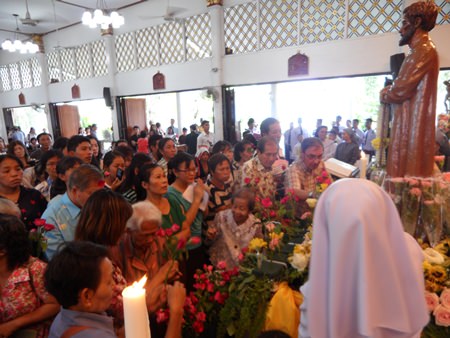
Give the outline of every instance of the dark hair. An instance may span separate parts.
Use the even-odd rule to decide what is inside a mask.
[[[143,153],[137,153],[133,158],[129,166],[126,170],[125,180],[120,186],[117,191],[123,193],[130,189],[134,187],[137,193],[137,188],[140,184],[139,179],[139,173],[143,165],[147,163],[151,163],[151,158],[147,155]]]
[[[39,142],[41,137],[46,135],[50,137],[50,139],[52,139],[52,135],[48,133],[44,132],[37,135],[37,141]]]
[[[323,144],[319,138],[314,137],[310,137],[304,139],[301,144],[301,150],[304,154],[308,148],[313,147],[319,147],[323,149]]]
[[[14,155],[6,154],[2,154],[4,155],[0,155],[0,164],[6,159],[11,159],[17,162],[21,169],[23,170],[24,168],[23,164],[20,160],[19,158],[18,158]]]
[[[273,138],[269,136],[264,136],[259,140],[257,145],[257,149],[260,153],[264,153],[266,145],[267,144],[275,144],[278,148],[279,146],[276,140]]]
[[[72,172],[69,178],[68,183],[69,188],[77,187],[81,191],[85,191],[92,183],[96,183],[100,184],[103,180],[103,176],[99,169],[92,165],[88,164],[82,164]]]
[[[99,149],[99,151],[97,157],[95,157],[96,166],[99,166],[100,160],[101,160],[103,156],[100,142],[99,141],[95,136],[89,135],[85,137],[87,137],[90,140],[95,140]]]
[[[249,140],[247,139],[245,139],[235,144],[234,149],[234,160],[238,162],[241,160],[241,153],[245,151],[246,145],[250,145],[253,147],[254,147],[253,143]]]
[[[48,175],[45,171],[47,163],[51,158],[58,157],[56,158],[61,159],[63,158],[63,154],[60,150],[51,149],[50,150],[44,153],[43,153],[38,165],[36,167],[36,172],[37,176],[39,176],[45,173],[46,178]]]
[[[191,126],[190,124],[190,129],[191,131],[195,131],[197,129],[197,125],[196,124],[192,124]]]
[[[65,247],[58,251],[48,265],[45,274],[45,284],[46,288],[57,300],[66,309],[79,303],[79,293],[85,288],[96,290],[100,284],[101,280],[101,271],[100,266],[103,260],[108,257],[108,251],[106,247],[88,242],[68,242]]]
[[[101,189],[94,192],[87,200],[81,211],[80,217],[75,232],[75,240],[88,241],[99,244],[110,246],[116,246],[126,227],[126,223],[132,214],[132,208],[122,195],[111,190],[107,189]],[[97,211],[102,210],[102,212]]]
[[[139,137],[142,138],[146,138],[147,136],[147,131],[145,130],[141,130],[143,131],[140,131]]]
[[[28,237],[28,233],[25,226],[21,220],[15,216],[3,214],[0,214],[0,251],[5,251],[7,256],[8,270],[11,271],[24,264],[28,261],[31,253],[31,246]]]
[[[149,148],[150,150],[150,146],[154,146],[153,147],[157,145],[158,141],[162,139],[163,138],[162,135],[156,134],[149,136]]]
[[[103,160],[104,168],[108,168],[117,157],[121,157],[124,159],[125,159],[124,155],[120,152],[116,150],[114,150],[106,153]]]
[[[187,129],[188,128],[184,127],[183,126],[182,131],[187,131]]]
[[[208,166],[211,173],[214,173],[217,166],[222,163],[225,162],[227,162],[230,166],[231,169],[231,165],[229,160],[224,154],[218,153],[219,154],[212,155],[208,160]]]
[[[129,145],[128,141],[125,139],[120,139],[115,142],[113,142],[114,146],[113,148],[119,147],[118,146],[118,144],[121,143],[127,143],[125,144]]]
[[[250,212],[252,212],[254,208],[255,204],[255,192],[250,189],[245,187],[243,188],[237,190],[237,191],[233,193],[232,197],[232,201],[233,203],[235,199],[238,198],[246,199],[248,202],[248,207]]]
[[[321,125],[323,126],[319,126],[316,130],[314,134],[314,137],[318,138],[319,137],[318,134],[322,129],[328,129],[328,127],[326,126]]]
[[[185,163],[186,167],[187,168],[191,162],[195,163],[195,159],[192,155],[182,151],[180,151],[170,160],[168,164],[169,168],[177,171],[181,164]]]
[[[56,138],[53,145],[53,149],[63,151],[65,147],[66,148],[67,148],[69,140],[69,138],[65,137],[59,137],[57,138]]]
[[[222,153],[227,148],[231,149],[232,151],[233,147],[231,143],[225,140],[218,140],[214,145],[211,151],[211,155]]]
[[[85,136],[79,135],[73,135],[69,140],[67,144],[67,150],[70,152],[75,152],[77,147],[82,143],[84,143],[86,142],[90,144],[90,140]]]
[[[263,136],[268,134],[270,129],[270,126],[276,123],[280,123],[279,122],[277,119],[271,117],[264,119],[261,123],[260,127],[261,135]]]
[[[17,145],[21,146],[24,150],[24,154],[26,162],[27,160],[28,162],[30,158],[26,147],[25,146],[21,141],[17,140],[15,141],[13,141],[8,144],[7,153],[15,156],[14,153],[14,149],[16,145]]]
[[[125,160],[128,158],[132,158],[133,156],[133,149],[129,146],[119,146],[115,148],[114,151],[117,151],[121,153]]]
[[[158,165],[153,163],[149,163],[143,165],[139,172],[139,184],[135,187],[138,196],[138,200],[143,200],[145,199],[147,194],[145,190],[142,186],[142,182],[149,182],[150,177],[153,170],[157,168],[162,168]]]
[[[166,138],[163,138],[159,141],[158,146],[159,152],[162,158],[162,152],[164,148],[165,145],[170,141],[174,142],[175,145],[175,141],[172,138],[168,137],[164,137]]]
[[[83,161],[79,158],[74,156],[65,156],[57,163],[56,170],[57,174],[65,174],[67,170],[73,168],[77,164],[82,165]],[[58,195],[63,194],[67,191],[67,187],[65,182],[58,177],[52,184],[50,190],[50,199]]]
[[[207,120],[204,120],[201,122],[201,126],[205,126],[203,125],[208,124],[211,123]]]

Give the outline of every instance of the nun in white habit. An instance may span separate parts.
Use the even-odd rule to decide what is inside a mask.
[[[429,317],[424,296],[424,279],[422,269],[422,250],[413,238],[404,232],[398,213],[389,196],[375,184],[369,181],[360,179],[343,179],[332,184],[322,195],[316,208],[313,225],[313,239],[309,278],[308,282],[300,288],[304,298],[301,311],[300,337],[327,338],[357,338],[362,337],[391,338],[420,337],[421,330],[427,324]]]

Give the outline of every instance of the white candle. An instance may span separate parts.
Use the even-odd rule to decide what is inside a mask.
[[[122,293],[123,300],[125,327],[125,334],[127,338],[149,338],[151,337],[145,293],[146,293],[144,286],[147,280],[146,274],[139,282],[135,282],[130,286],[125,288]]]
[[[367,159],[364,152],[362,151],[361,150],[360,168],[360,178],[365,179],[366,179],[367,165],[368,160]]]

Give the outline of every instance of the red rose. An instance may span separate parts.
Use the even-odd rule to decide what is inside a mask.
[[[196,333],[200,333],[203,332],[204,328],[204,327],[203,323],[199,321],[195,321],[192,326],[193,328]]]
[[[248,185],[249,183],[250,185],[251,179],[247,177],[244,179],[244,183]]]
[[[163,323],[167,321],[168,321],[169,317],[169,313],[162,309],[159,309],[156,314],[156,317],[157,323]]]
[[[196,314],[196,318],[198,321],[202,321],[202,322],[206,321],[206,314],[203,312],[199,312]]]
[[[218,291],[217,291],[214,296],[214,300],[218,303],[220,304],[224,304],[227,297],[227,294],[225,293],[223,294]]]
[[[285,204],[288,202],[289,198],[288,196],[284,196],[280,201],[280,203],[284,205]]]
[[[224,261],[219,261],[217,265],[217,268],[221,270],[225,270],[226,268],[226,262]]]
[[[197,236],[193,236],[195,237],[191,237],[189,240],[189,243],[193,245],[196,245],[201,243],[201,238]]]
[[[270,208],[273,204],[270,198],[268,197],[266,198],[264,198],[261,202],[262,206],[265,208]]]
[[[159,228],[155,234],[156,236],[160,237],[164,237],[166,234],[165,230],[163,228]]]
[[[275,217],[276,216],[276,212],[273,210],[271,210],[270,213],[270,217]]]
[[[166,229],[165,232],[166,236],[172,236],[173,235],[173,231],[170,227],[169,229]]]
[[[44,224],[44,230],[46,231],[50,231],[56,228],[51,224],[46,224],[48,223]]]
[[[171,228],[171,230],[175,233],[179,231],[180,230],[180,226],[176,224],[173,224]]]
[[[260,181],[260,178],[258,177],[257,176],[254,180],[257,185]]]
[[[180,238],[177,244],[177,248],[176,246],[177,250],[179,250],[184,249],[186,245],[186,240],[182,238]]]
[[[36,225],[38,227],[44,226],[46,223],[47,222],[43,219],[35,219],[34,221],[34,225]]]

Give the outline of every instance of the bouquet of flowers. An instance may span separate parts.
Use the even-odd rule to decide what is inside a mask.
[[[36,219],[34,222],[36,228],[31,229],[29,233],[29,238],[31,242],[32,246],[32,255],[39,258],[43,258],[48,245],[47,240],[45,236],[45,232],[53,230],[55,228],[53,225],[46,223],[46,219]]]
[[[421,334],[423,338],[429,338],[450,337],[450,281],[449,277],[450,271],[450,240],[446,239],[433,248],[428,247],[424,249],[425,260],[423,264],[425,280],[425,296],[430,316],[430,321]]]

